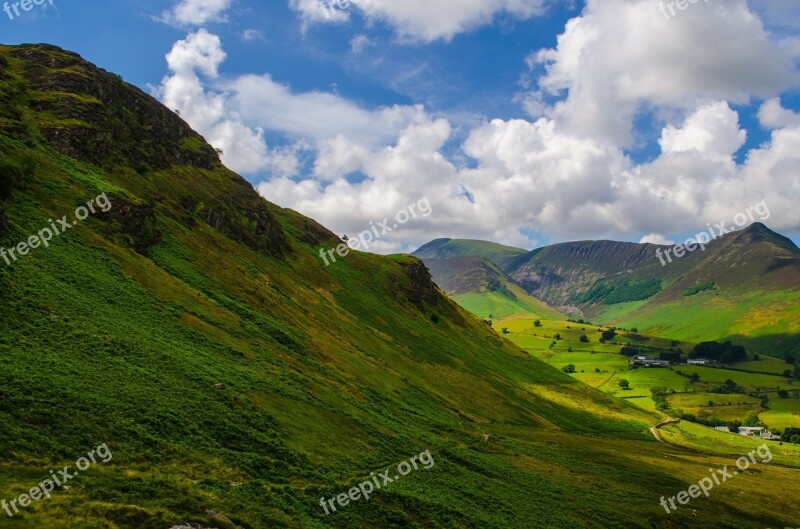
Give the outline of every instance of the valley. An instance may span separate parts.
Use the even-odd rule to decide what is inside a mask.
[[[701,377],[693,384],[670,369],[626,370],[627,360],[619,354],[621,339],[643,347],[691,349],[692,341],[674,342],[655,333],[598,342],[605,328],[573,322],[531,294],[504,268],[525,255],[506,249],[459,264],[497,296],[464,283],[459,290],[478,317],[446,296],[421,260],[409,255],[378,255],[354,250],[331,267],[320,262],[319,248],[340,245],[341,238],[311,218],[263,199],[251,184],[222,164],[219,153],[170,108],[78,55],[51,45],[0,46],[0,242],[8,248],[97,195],[107,196],[111,207],[0,271],[0,499],[24,498],[41,479],[103,443],[114,456],[9,517],[0,513],[0,526],[18,529],[179,529],[411,527],[418,528],[541,528],[640,529],[689,527],[762,529],[795,524],[800,518],[800,504],[785,500],[800,494],[800,458],[794,444],[774,445],[774,459],[668,515],[659,503],[755,447],[755,441],[681,422],[660,427],[663,443],[650,430],[667,418],[647,393],[654,383],[676,391],[666,397],[700,414],[703,401],[678,400],[707,394],[728,378],[760,395],[795,385],[772,373],[782,360],[767,355],[746,364],[750,373],[699,367],[684,369]],[[436,465],[407,476],[369,498],[333,512],[320,505],[390,466],[427,452]],[[719,399],[720,413],[738,415],[758,405],[733,393]],[[792,406],[774,406],[761,419],[792,423]],[[623,392],[618,385],[623,373],[632,388]]]

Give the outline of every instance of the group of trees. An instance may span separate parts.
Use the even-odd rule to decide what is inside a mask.
[[[746,360],[748,358],[746,350],[743,346],[734,345],[729,341],[722,343],[715,341],[710,341],[698,344],[694,347],[693,351],[689,353],[689,358],[705,358],[718,361],[722,363],[729,363]]]
[[[662,281],[654,278],[646,280],[638,281],[625,280],[619,283],[614,284],[603,279],[598,280],[590,289],[576,297],[577,303],[602,303],[608,305],[634,301],[646,300],[653,296],[662,290]]]
[[[746,392],[744,388],[736,383],[732,379],[727,379],[721,387],[709,389],[709,393],[728,394],[745,394]]]
[[[788,427],[784,431],[782,438],[783,441],[788,442],[795,444],[800,444],[800,428]]]

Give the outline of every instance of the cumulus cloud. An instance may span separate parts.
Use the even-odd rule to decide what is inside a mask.
[[[664,153],[695,152],[729,156],[734,154],[744,145],[747,135],[746,131],[739,129],[739,123],[738,114],[731,109],[727,102],[721,101],[700,108],[686,120],[682,128],[676,128],[670,125],[663,130],[662,137],[659,142]]]
[[[660,234],[653,233],[645,236],[638,241],[643,244],[646,243],[658,245],[669,246],[676,244],[673,240],[667,238]]]
[[[201,74],[209,80],[217,79],[219,66],[226,58],[219,37],[201,29],[174,44],[166,58],[171,74],[164,78],[155,93],[165,105],[175,110],[196,130],[204,136],[214,146],[223,150],[223,160],[233,170],[246,174],[272,170],[281,175],[297,170],[300,162],[289,160],[293,151],[271,151],[264,140],[262,127],[247,127],[237,113],[228,108],[226,94],[206,90]]]
[[[771,209],[770,227],[800,231],[800,177],[800,124],[796,113],[784,108],[776,97],[797,83],[796,67],[785,46],[771,38],[744,0],[731,0],[724,5],[699,3],[668,22],[649,0],[589,0],[582,14],[568,23],[555,48],[532,53],[530,60],[532,85],[516,99],[531,113],[531,119],[478,119],[456,135],[453,123],[417,104],[370,108],[327,91],[298,91],[264,72],[233,77],[218,74],[225,57],[219,38],[201,29],[176,44],[166,58],[171,72],[160,86],[160,97],[225,152],[225,161],[234,169],[259,175],[258,191],[268,199],[313,217],[342,235],[363,230],[426,196],[434,214],[403,226],[372,248],[379,251],[406,251],[431,239],[444,236],[488,239],[527,248],[540,236],[557,239],[622,238],[668,245],[670,236],[696,232],[710,222],[727,221],[763,199]],[[758,115],[763,126],[773,130],[770,141],[740,156],[747,134],[733,105],[765,100]],[[635,161],[629,149],[641,139],[634,138],[635,121],[648,112],[657,132],[645,140],[658,150],[646,162]],[[286,137],[289,146],[269,147],[264,137]],[[415,38],[446,38],[452,28],[434,37],[419,26]],[[381,1],[358,5],[367,16]],[[484,3],[476,1],[467,3],[466,11]]]
[[[779,98],[773,98],[763,103],[759,110],[758,117],[762,126],[768,129],[777,129],[787,127],[800,125],[800,113],[786,109],[782,106]]]
[[[449,40],[458,34],[490,23],[497,14],[506,13],[520,19],[526,19],[543,13],[544,0],[407,0],[400,2],[393,0],[352,0],[338,3],[334,0],[334,5],[345,5],[346,9],[325,10],[321,8],[319,0],[290,0],[289,5],[300,14],[305,23],[324,22],[340,23],[348,20],[351,11],[359,10],[370,23],[379,21],[390,25],[401,39],[428,42],[439,40]]]
[[[163,12],[161,19],[165,22],[180,26],[201,25],[211,22],[224,20],[224,12],[232,5],[232,0],[181,0],[172,10]]]
[[[244,75],[220,85],[230,95],[229,106],[249,123],[297,137],[305,137],[320,141],[339,135],[365,142],[376,144],[391,141],[410,122],[418,121],[424,117],[425,112],[422,106],[394,106],[372,110],[366,109],[346,99],[332,93],[316,91],[296,93],[287,85],[274,81],[269,74],[259,75]]]
[[[531,65],[544,67],[546,72],[539,82],[540,88],[552,94],[567,93],[566,98],[555,106],[554,112],[569,130],[575,133],[612,140],[615,144],[628,147],[632,144],[633,117],[645,106],[693,107],[699,101],[723,100],[736,103],[748,103],[752,97],[772,97],[799,81],[794,61],[784,47],[772,40],[759,19],[748,7],[746,0],[698,3],[668,21],[658,11],[658,3],[651,0],[589,0],[582,15],[569,21],[555,48],[533,52]]]

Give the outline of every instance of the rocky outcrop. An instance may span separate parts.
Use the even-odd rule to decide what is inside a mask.
[[[219,164],[218,154],[174,112],[165,108],[152,97],[114,75],[87,62],[78,55],[50,45],[24,45],[14,48],[11,56],[23,60],[25,78],[29,84],[28,95],[31,109],[49,116],[39,126],[41,134],[59,153],[99,165],[124,165],[162,169],[177,164],[211,168]]]

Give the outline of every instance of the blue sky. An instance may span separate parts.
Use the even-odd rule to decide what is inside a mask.
[[[12,20],[0,12],[3,43],[47,42],[69,49],[160,98],[225,153],[225,163],[248,178],[267,199],[310,215],[342,234],[360,231],[426,196],[433,205],[433,215],[410,222],[375,245],[374,251],[407,250],[439,236],[485,238],[529,248],[565,239],[604,238],[658,242],[677,241],[763,201],[770,207],[766,224],[800,241],[800,160],[790,152],[800,144],[800,98],[798,74],[800,10],[794,1],[730,0],[695,4],[666,21],[655,0],[558,1],[512,0],[361,0],[327,19],[316,0],[276,0],[268,3],[243,0],[122,0],[114,2],[54,0],[54,5],[36,6]]]

